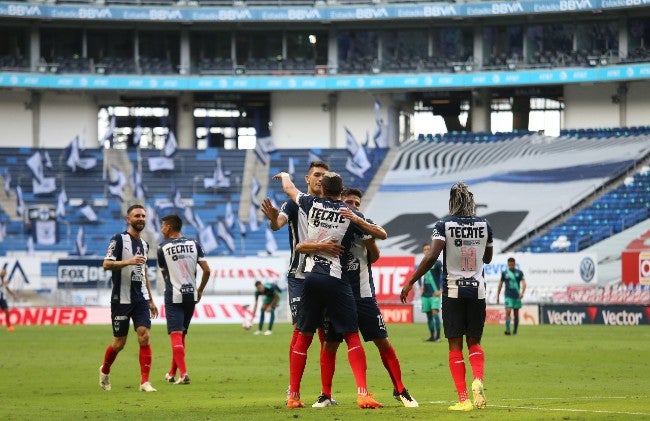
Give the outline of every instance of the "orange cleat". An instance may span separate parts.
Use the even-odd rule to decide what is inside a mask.
[[[287,401],[287,407],[292,409],[297,408],[302,408],[305,406],[299,398],[295,398],[289,397]]]
[[[370,394],[366,394],[368,395],[358,395],[357,401],[358,403],[359,408],[366,409],[371,409],[382,408],[383,406],[384,405],[378,402],[374,399],[374,395]]]

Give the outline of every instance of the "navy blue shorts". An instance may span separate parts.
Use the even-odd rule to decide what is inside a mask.
[[[311,272],[307,276],[304,282],[304,289],[301,299],[301,307],[298,319],[297,329],[303,332],[314,333],[318,327],[323,324],[323,317],[326,310],[329,317],[329,321],[335,331],[344,334],[358,331],[358,321],[355,302],[349,282],[329,275]]]
[[[449,298],[443,295],[442,300],[442,314],[444,330],[446,338],[452,338],[466,336],[480,339],[482,336],[486,315],[486,303],[485,299],[480,300],[471,298]]]
[[[8,305],[7,301],[3,298],[4,299],[0,299],[0,309],[5,310],[5,311],[8,310]]]
[[[296,324],[297,322],[301,304],[301,297],[303,293],[304,287],[304,279],[297,279],[291,276],[287,277],[288,285],[289,308],[291,313],[292,324]]]
[[[129,324],[131,319],[133,320],[134,330],[141,326],[150,329],[151,325],[149,303],[146,301],[141,301],[131,304],[111,304],[111,316],[113,333],[114,337],[124,337],[128,335]]]
[[[359,329],[365,342],[388,337],[387,330],[382,315],[375,298],[365,298],[356,301]]]
[[[195,308],[195,303],[169,303],[165,302],[165,311],[168,334],[175,331],[182,331],[184,335],[187,333]]]

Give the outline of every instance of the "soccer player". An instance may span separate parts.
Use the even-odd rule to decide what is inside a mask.
[[[305,407],[300,398],[300,385],[306,362],[308,349],[311,344],[316,328],[321,324],[324,311],[328,312],[333,328],[342,334],[348,347],[348,358],[356,381],[358,394],[357,403],[360,408],[378,408],[382,406],[367,390],[366,375],[366,357],[359,336],[355,302],[350,285],[344,277],[344,262],[341,256],[322,252],[308,254],[305,260],[306,275],[297,327],[299,331],[298,337],[291,353],[290,366],[290,395],[286,405],[290,408]],[[344,253],[350,249],[355,234],[364,235],[364,228],[373,237],[386,238],[384,230],[366,222],[361,216],[359,226],[345,216],[345,210],[352,213],[340,200],[343,184],[341,177],[333,172],[326,172],[323,176],[321,182],[323,197],[319,198],[301,193],[292,182],[288,173],[282,172],[273,177],[281,180],[284,192],[308,215],[307,240],[331,241],[343,246]]]
[[[482,267],[491,261],[493,252],[491,227],[485,219],[476,216],[474,197],[465,183],[460,182],[451,186],[449,204],[449,215],[435,223],[432,235],[431,248],[402,290],[400,296],[402,302],[406,303],[407,297],[414,283],[432,267],[443,249],[443,289],[442,302],[444,331],[449,343],[449,366],[459,399],[459,402],[447,408],[453,411],[470,411],[475,406],[480,409],[486,406],[483,383],[484,365],[484,353],[480,343],[486,318],[486,290]],[[474,379],[472,383],[473,403],[468,398],[465,375],[466,371],[463,353],[463,336],[465,336]]]
[[[161,269],[165,283],[165,307],[167,328],[172,348],[172,359],[170,371],[165,374],[165,380],[170,383],[179,384],[190,384],[185,358],[185,340],[196,304],[201,298],[210,276],[210,268],[205,258],[202,248],[195,240],[186,238],[181,234],[182,220],[178,215],[171,214],[161,218],[161,229],[164,239],[160,244],[157,251],[158,263]],[[202,269],[201,282],[197,289],[196,274],[197,263]],[[174,378],[178,369],[179,375],[178,381]]]
[[[441,324],[440,316],[441,300],[442,290],[441,292],[442,262],[437,259],[433,266],[418,282],[421,287],[421,308],[422,312],[426,313],[427,319],[427,324],[431,336],[426,341],[436,342],[440,342]],[[423,254],[427,254],[431,246],[429,243],[423,245]]]
[[[521,299],[523,298],[526,288],[526,283],[523,272],[516,268],[516,263],[515,258],[511,257],[507,259],[508,269],[502,272],[501,278],[498,285],[497,298],[497,304],[499,304],[502,287],[505,283],[504,303],[505,301],[505,335],[510,335],[511,311],[514,311],[514,328],[511,334],[516,335],[518,331],[519,319],[519,310],[522,306]]]
[[[299,333],[296,327],[298,314],[301,306],[301,296],[303,291],[305,275],[302,270],[305,255],[299,253],[295,250],[296,244],[304,240],[307,234],[307,217],[305,212],[292,200],[285,201],[279,210],[272,205],[270,199],[266,198],[262,201],[261,207],[262,211],[269,220],[270,229],[276,231],[288,224],[290,249],[291,253],[287,276],[288,288],[289,307],[294,328],[289,349],[290,357]],[[328,164],[322,161],[311,161],[305,179],[307,187],[307,194],[318,197],[322,195],[321,180],[323,176],[329,169]],[[324,339],[323,330],[319,328],[319,338],[323,349]],[[336,248],[338,244],[330,246]],[[331,404],[336,404],[333,399]]]
[[[418,403],[410,394],[402,382],[400,364],[394,349],[389,341],[386,327],[376,300],[374,283],[372,277],[371,264],[377,261],[381,255],[374,238],[368,235],[356,235],[349,252],[344,256],[345,266],[345,274],[351,285],[356,304],[359,327],[365,342],[373,341],[379,352],[382,362],[390,377],[394,387],[393,396],[406,407],[418,407]],[[331,388],[334,369],[321,374],[322,380],[322,394],[313,406],[318,407],[327,406],[328,399],[331,395]],[[342,191],[342,201],[352,209],[358,211],[361,205],[362,193],[359,189],[352,188]],[[360,223],[359,217],[352,212],[342,211],[343,214],[354,222]],[[326,326],[326,342],[331,336],[329,322]],[[337,347],[341,340],[333,341]],[[373,222],[367,219],[368,224]]]
[[[103,362],[99,370],[99,386],[105,390],[111,390],[109,374],[111,366],[118,354],[124,347],[126,343],[130,322],[132,318],[140,347],[139,354],[141,377],[139,390],[146,392],[155,392],[156,390],[149,381],[152,357],[151,347],[149,343],[151,322],[151,317],[158,317],[158,311],[151,294],[150,284],[146,268],[147,255],[149,247],[146,241],[142,240],[140,234],[145,227],[146,213],[142,205],[136,204],[128,208],[126,219],[128,226],[127,230],[113,236],[110,241],[106,255],[103,262],[103,268],[112,272],[111,315],[113,334],[113,341],[106,349]],[[142,289],[146,289],[146,297]]]
[[[264,335],[271,335],[275,317],[275,309],[277,306],[281,296],[281,291],[277,284],[271,283],[264,284],[260,281],[256,281],[255,284],[256,289],[255,296],[255,303],[252,311],[253,315],[257,311],[258,299],[260,295],[264,297],[262,302],[259,325],[258,330],[253,334],[257,335],[262,334],[266,311],[270,313],[268,328],[264,333]]]
[[[7,331],[12,332],[15,330],[10,321],[9,316],[9,309],[6,297],[7,294],[11,295],[15,300],[19,301],[19,296],[12,290],[8,287],[8,283],[5,279],[7,273],[6,264],[0,271],[0,310],[2,310],[5,315],[5,322]]]

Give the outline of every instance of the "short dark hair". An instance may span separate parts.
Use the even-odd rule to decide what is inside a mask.
[[[161,217],[161,221],[166,223],[176,232],[180,232],[182,228],[182,220],[178,215],[174,214],[171,214]]]
[[[258,280],[255,282],[255,286],[257,287],[258,285],[262,285],[262,282]]]
[[[343,182],[341,177],[337,172],[327,171],[323,176],[321,183],[322,188],[325,195],[334,196],[339,196],[343,189]]]
[[[329,171],[329,166],[326,162],[318,160],[316,161],[311,161],[308,169],[308,173],[312,168],[322,168],[326,170],[327,171]]]
[[[511,257],[510,256],[507,260],[508,263],[513,262],[515,262],[515,258]]]
[[[342,191],[341,195],[343,196],[347,196],[352,195],[357,196],[360,198],[364,197],[363,196],[362,192],[360,189],[356,188],[346,188]]]
[[[133,204],[135,205],[131,205],[127,210],[127,216],[135,209],[141,209],[145,210],[145,208],[143,205],[139,204]]]

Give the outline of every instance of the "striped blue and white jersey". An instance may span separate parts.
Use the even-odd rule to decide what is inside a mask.
[[[445,242],[443,264],[443,295],[452,298],[463,298],[486,299],[486,289],[483,271],[483,256],[487,247],[492,247],[492,228],[485,219],[478,217],[462,217],[450,215],[436,222],[431,239],[436,240],[441,240]]]
[[[320,242],[333,240],[344,247],[344,253],[340,257],[324,253],[312,254],[307,255],[305,262],[305,272],[314,271],[342,279],[345,262],[345,256],[349,251],[355,235],[363,235],[364,231],[360,227],[341,215],[339,209],[348,207],[342,201],[325,198],[318,198],[312,195],[300,193],[296,199],[300,207],[307,214],[307,239]],[[360,212],[352,211],[361,216]]]
[[[355,234],[353,242],[349,252],[345,257],[346,263],[345,270],[345,274],[351,285],[353,294],[355,299],[372,298],[375,296],[375,288],[372,275],[371,265],[368,259],[368,252],[364,241],[372,237],[368,235],[361,235]],[[366,219],[367,222],[374,223],[370,220]]]
[[[193,295],[195,303],[198,298],[198,290],[196,278],[198,262],[205,261],[205,256],[201,247],[195,240],[184,237],[167,239],[160,243],[157,252],[158,263],[160,268],[163,269],[165,285],[165,301],[171,303],[184,303],[183,296],[188,294]]]
[[[304,279],[305,275],[303,271],[304,265],[305,255],[297,252],[295,249],[297,244],[307,238],[307,213],[302,209],[292,200],[288,200],[281,205],[280,214],[285,216],[287,219],[291,255],[289,268],[287,276],[298,279]]]
[[[145,286],[146,263],[139,265],[127,265],[120,269],[112,271],[112,284],[111,303],[116,304],[129,304],[141,301],[145,301],[149,299]],[[137,255],[141,255],[147,257],[149,247],[146,241],[137,239],[126,231],[117,234],[111,238],[106,255],[104,260],[119,261],[127,260]]]

